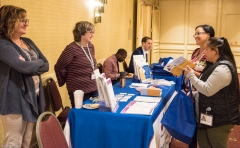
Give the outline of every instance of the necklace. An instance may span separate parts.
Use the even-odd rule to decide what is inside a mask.
[[[20,40],[20,44],[14,41],[12,41],[20,47],[23,45],[23,42],[21,38]]]

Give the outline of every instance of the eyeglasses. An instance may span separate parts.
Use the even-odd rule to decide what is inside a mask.
[[[29,19],[25,19],[24,21],[24,19],[19,22],[22,22],[24,24],[29,24]]]
[[[197,32],[192,36],[194,37],[198,36],[202,34],[208,34],[205,32]]]
[[[94,31],[87,31],[87,33],[94,34]]]

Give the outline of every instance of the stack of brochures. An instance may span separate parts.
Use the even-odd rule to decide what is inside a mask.
[[[134,72],[134,75],[138,77],[137,78],[141,81],[143,81],[149,78],[150,78],[150,69],[147,62],[146,61],[143,57],[143,55],[133,55]]]
[[[152,114],[154,110],[158,105],[161,99],[161,97],[151,97],[141,96],[137,96],[133,101],[129,102],[125,108],[121,111],[121,113],[132,114],[137,114],[148,115],[152,115]]]
[[[110,78],[106,78],[106,77],[104,73],[100,74],[100,73],[98,69],[97,68],[94,72],[95,77],[97,86],[100,99],[100,106],[102,101],[103,102],[104,102],[105,107],[111,108],[109,109],[113,112],[115,112],[117,110],[118,106],[117,101],[115,97],[113,89],[111,80]]]

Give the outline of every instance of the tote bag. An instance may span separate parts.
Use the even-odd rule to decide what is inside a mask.
[[[194,105],[191,97],[186,95],[186,94],[179,89],[178,92],[178,93],[174,98],[169,106],[162,119],[161,122],[171,136],[187,144],[190,144],[192,140],[196,126],[196,123],[194,111]],[[191,96],[192,96],[192,92],[190,87]]]

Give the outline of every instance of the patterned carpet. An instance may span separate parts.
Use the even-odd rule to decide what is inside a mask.
[[[229,135],[228,144],[228,148],[240,148],[240,127],[239,125],[235,125],[230,134]],[[173,141],[171,143],[170,148],[188,148],[188,144],[187,146],[186,144],[179,141],[180,140],[173,139]]]

